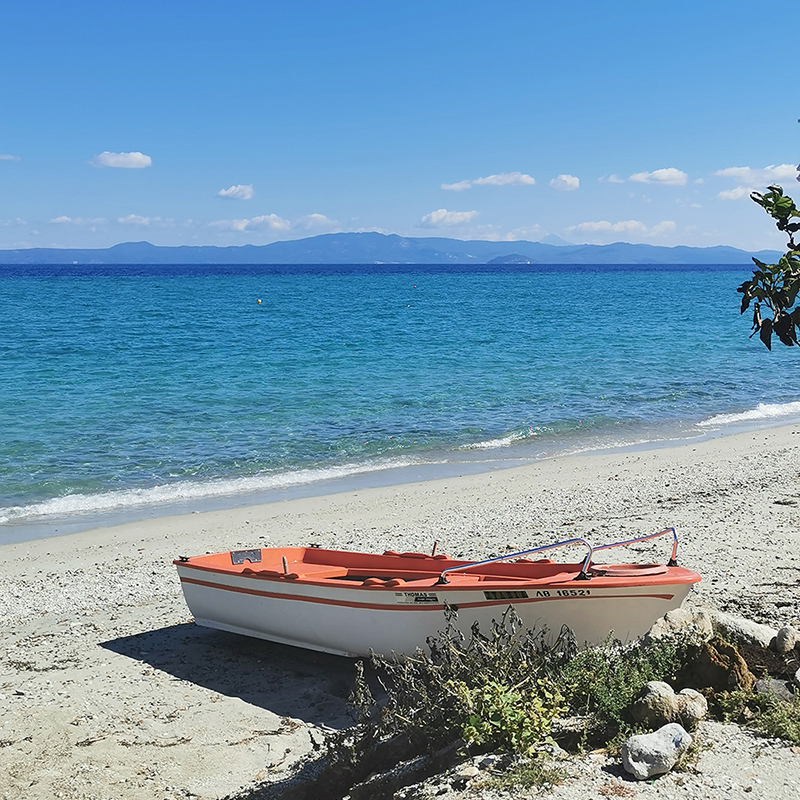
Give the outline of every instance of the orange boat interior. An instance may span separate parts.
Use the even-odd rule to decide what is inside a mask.
[[[309,547],[305,548],[270,548],[234,551],[180,559],[174,562],[205,571],[273,580],[277,579],[310,583],[334,584],[370,588],[396,588],[402,586],[418,589],[442,586],[441,573],[454,567],[467,567],[475,562],[455,560],[445,555],[387,551],[381,555]],[[478,583],[507,584],[550,584],[575,581],[581,574],[582,563],[562,563],[544,559],[534,561],[521,558],[512,561],[501,561],[473,566],[463,571],[448,571],[445,583],[454,587]],[[640,584],[682,583],[695,582],[700,577],[682,568],[656,564],[597,565],[590,566],[589,579],[614,579],[614,583]]]

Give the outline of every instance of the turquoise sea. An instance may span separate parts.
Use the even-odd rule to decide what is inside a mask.
[[[751,273],[746,267],[421,266],[0,266],[0,542],[67,531],[117,519],[254,502],[275,498],[497,468],[562,453],[713,435],[743,425],[800,419],[800,353],[781,346],[771,353],[749,335],[749,317],[740,317],[736,286]]]

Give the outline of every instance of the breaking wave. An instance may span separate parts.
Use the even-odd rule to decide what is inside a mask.
[[[44,518],[103,513],[217,498],[287,489],[317,482],[349,477],[355,475],[411,466],[421,462],[417,458],[381,460],[365,464],[353,464],[322,468],[311,468],[274,474],[208,481],[182,481],[145,488],[138,488],[90,494],[71,494],[46,500],[28,505],[0,508],[0,524],[40,521]]]
[[[744,422],[777,419],[788,417],[800,417],[800,402],[795,401],[781,404],[772,404],[760,403],[755,408],[742,412],[715,415],[699,423],[702,427],[708,427],[726,425]]]

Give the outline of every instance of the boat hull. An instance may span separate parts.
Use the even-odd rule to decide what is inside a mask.
[[[445,628],[444,608],[446,603],[458,609],[457,626],[467,635],[475,621],[485,633],[511,604],[524,624],[531,629],[544,629],[553,640],[564,625],[571,629],[579,645],[599,643],[610,634],[627,641],[645,633],[659,617],[680,605],[699,575],[674,567],[648,579],[596,577],[577,581],[578,567],[558,573],[550,566],[543,575],[519,576],[520,569],[506,571],[513,574],[452,575],[448,583],[437,584],[438,568],[458,563],[451,560],[424,565],[430,576],[411,580],[375,578],[353,584],[347,576],[324,577],[318,566],[310,573],[250,568],[259,564],[227,570],[192,561],[176,562],[186,602],[199,625],[339,655],[364,656],[371,652],[409,654],[425,647],[427,639]],[[409,575],[407,564],[396,563],[394,571]],[[291,565],[307,568],[301,560],[293,559]],[[381,570],[367,566],[366,572]]]

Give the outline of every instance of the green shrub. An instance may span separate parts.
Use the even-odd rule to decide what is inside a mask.
[[[505,769],[489,776],[479,784],[481,788],[505,791],[512,790],[516,792],[520,790],[544,787],[552,787],[561,783],[567,778],[567,772],[564,767],[551,757],[542,753],[536,753],[532,757],[517,759]]]
[[[790,701],[781,700],[774,695],[739,690],[732,692],[719,692],[715,698],[715,711],[725,721],[734,721],[748,726],[765,736],[783,739],[796,744],[800,744],[800,697],[796,696]]]
[[[475,624],[468,639],[456,628],[457,612],[449,607],[445,611],[445,630],[429,642],[430,656],[419,650],[414,656],[390,658],[373,654],[372,664],[388,697],[375,723],[377,736],[405,733],[417,738],[430,751],[458,739],[482,749],[496,749],[521,754],[530,753],[535,745],[548,736],[553,719],[565,710],[564,698],[553,675],[575,652],[574,641],[566,631],[558,638],[554,646],[547,646],[543,631],[533,632],[523,626],[513,607],[509,607],[499,622],[494,623],[488,635],[484,635]],[[362,674],[353,697],[361,718],[365,720],[370,700]]]
[[[627,646],[609,638],[601,645],[581,651],[563,668],[558,680],[559,686],[574,713],[591,715],[591,730],[610,729],[605,735],[610,739],[637,730],[627,711],[633,700],[647,682],[654,681],[673,681],[686,655],[686,645],[681,638],[666,637],[659,640],[640,641]]]
[[[563,697],[553,683],[544,677],[529,685],[524,692],[493,680],[483,685],[470,688],[466,683],[459,683],[456,687],[468,716],[461,735],[467,743],[480,746],[497,747],[515,753],[526,754],[531,752],[535,746],[548,736],[552,721],[562,708]]]
[[[766,736],[780,738],[800,745],[800,699],[796,695],[791,702],[782,701],[774,696],[770,696],[766,707],[762,713],[755,718],[753,725],[759,732]]]

